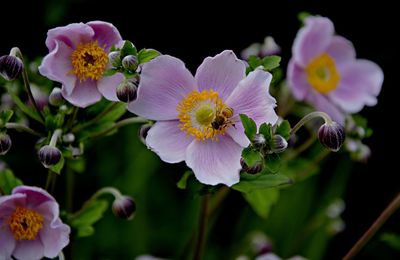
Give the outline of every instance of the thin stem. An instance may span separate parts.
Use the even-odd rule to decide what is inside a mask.
[[[147,119],[139,117],[130,117],[132,118],[128,118],[115,123],[112,127],[109,128],[98,133],[96,133],[90,136],[90,138],[95,139],[102,137],[106,135],[114,130],[116,130],[121,127],[131,124],[136,123],[147,123],[148,121]]]
[[[349,260],[354,258],[361,250],[374,235],[379,229],[387,220],[400,206],[400,192],[392,201],[375,221],[372,225],[357,242],[350,250],[343,259],[344,260]]]
[[[112,187],[104,187],[98,190],[98,191],[94,193],[90,199],[90,200],[94,200],[101,196],[101,195],[106,194],[108,193],[113,195],[116,198],[122,197],[121,193],[116,188]]]
[[[72,131],[73,133],[78,132],[90,126],[95,123],[101,119],[115,108],[118,104],[118,102],[113,102],[108,106],[100,113],[95,117],[87,122],[81,125],[79,125],[73,128]]]
[[[71,129],[77,116],[79,109],[78,107],[74,107],[73,110],[72,116],[70,117],[68,122],[66,126],[67,129]]]
[[[42,135],[34,130],[30,128],[29,127],[22,124],[16,123],[6,123],[5,127],[8,129],[14,129],[18,131],[22,131],[36,136],[41,137]]]
[[[48,192],[51,187],[53,176],[54,173],[50,170],[49,169],[47,176],[45,187],[45,191],[46,189]]]
[[[200,214],[199,219],[199,223],[196,242],[195,247],[193,259],[198,260],[202,259],[203,252],[204,248],[205,240],[206,229],[208,221],[209,213],[208,209],[209,199],[210,194],[205,194],[207,195],[204,195],[202,200]]]
[[[223,186],[218,192],[214,195],[212,200],[210,202],[208,213],[209,216],[212,216],[215,211],[220,208],[221,204],[224,200],[229,194],[231,190],[231,189],[226,186]]]
[[[55,147],[57,142],[57,141],[61,135],[62,134],[62,130],[60,129],[56,129],[58,130],[55,130],[52,136],[50,141],[49,146]]]
[[[319,111],[315,111],[315,112],[310,113],[303,117],[292,129],[290,133],[291,136],[295,134],[304,124],[315,118],[319,117],[323,118],[325,122],[331,124],[332,122],[332,120],[329,115],[323,112]]]

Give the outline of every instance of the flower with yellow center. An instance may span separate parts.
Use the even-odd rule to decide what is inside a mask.
[[[307,75],[307,79],[309,83],[314,89],[323,94],[326,94],[336,89],[340,80],[340,75],[336,67],[334,59],[327,53],[323,53],[315,58],[306,66],[305,70]]]
[[[43,216],[37,212],[33,210],[21,207],[17,207],[14,212],[7,221],[11,231],[12,231],[15,240],[32,240],[36,239],[39,232],[43,226]]]
[[[71,72],[77,76],[81,80],[79,81],[84,81],[89,78],[93,80],[98,80],[102,77],[108,63],[108,56],[104,49],[105,48],[100,47],[97,42],[92,42],[88,43],[83,43],[79,44],[74,51],[71,56],[71,61],[73,69]]]

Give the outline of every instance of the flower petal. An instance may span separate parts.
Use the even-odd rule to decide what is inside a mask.
[[[0,196],[0,223],[3,219],[7,219],[15,210],[17,206],[24,206],[26,203],[26,194],[18,193],[4,196]],[[1,223],[0,224],[0,230],[1,228]]]
[[[334,31],[334,27],[332,22],[328,18],[322,17],[310,17],[305,19],[305,26],[299,30],[295,39],[292,50],[295,61],[300,65],[304,67],[315,57],[325,51],[331,41]]]
[[[56,41],[61,41],[71,48],[75,49],[79,43],[83,43],[90,42],[95,34],[94,30],[89,26],[83,23],[73,23],[66,26],[61,27],[57,27],[48,31],[46,41],[46,45],[50,52],[56,47]]]
[[[160,121],[155,123],[150,129],[146,138],[146,143],[151,150],[158,154],[163,161],[170,163],[175,163],[183,161],[185,158],[186,150],[189,144],[193,141],[193,137],[185,135],[187,133],[181,132],[179,124],[181,123],[177,120],[172,121]]]
[[[72,104],[79,107],[84,108],[97,102],[101,100],[101,95],[97,88],[97,86],[96,81],[90,80],[92,79],[87,79],[86,81],[82,81],[82,82],[78,80],[76,81],[76,85],[72,93],[68,94],[64,85],[63,84],[62,90],[62,94],[64,98]]]
[[[339,36],[333,36],[329,45],[327,48],[326,52],[334,59],[337,66],[342,66],[340,65],[354,60],[356,56],[355,50],[353,44],[348,40],[343,37]]]
[[[40,239],[37,239],[33,240],[24,240],[18,241],[14,251],[13,256],[18,259],[29,260],[37,260],[41,259],[44,255],[44,248]]]
[[[328,97],[315,91],[310,91],[307,96],[306,99],[309,103],[313,104],[316,109],[323,112],[327,113],[332,119],[341,125],[344,126],[345,120],[345,116],[344,112],[339,109]]]
[[[291,90],[292,93],[296,99],[300,100],[304,100],[305,97],[310,90],[311,86],[309,84],[307,80],[307,76],[304,70],[304,69],[297,65],[294,59],[292,58],[289,62],[287,70],[287,75],[288,85]]]
[[[245,114],[254,120],[258,126],[265,122],[275,124],[278,118],[274,110],[276,106],[276,100],[269,93],[269,86],[273,76],[268,72],[261,70],[255,70],[249,74],[246,78],[241,81],[226,101],[226,104],[234,110],[235,127],[230,127],[227,132],[237,143],[244,147],[248,146],[249,141],[245,135],[244,130],[239,118],[239,114]]]
[[[241,168],[240,161],[242,150],[243,148],[234,141],[228,136],[220,136],[218,141],[213,141],[210,139],[203,141],[193,141],[188,147],[186,155],[186,163],[193,171],[197,179],[202,183],[210,185],[216,185],[221,183],[230,186],[238,182],[240,178],[239,173]]]
[[[54,43],[54,47],[50,53],[44,57],[42,63],[38,68],[40,73],[44,76],[50,79],[62,83],[65,87],[65,89],[70,95],[73,90],[75,86],[76,78],[77,77],[70,72],[73,70],[71,61],[71,57],[73,50],[69,47],[62,41],[55,40]]]
[[[95,34],[93,38],[95,40],[98,42],[99,46],[104,47],[104,45],[107,51],[114,45],[118,45],[122,40],[122,38],[119,32],[116,27],[112,24],[107,22],[99,21],[91,21],[93,22],[88,22],[87,25],[89,26],[94,30]]]
[[[107,100],[114,101],[119,101],[119,100],[116,94],[116,90],[118,86],[124,79],[124,78],[123,74],[119,73],[116,74],[111,76],[107,76],[103,77],[97,81],[97,86],[98,90]]]
[[[43,189],[38,187],[26,186],[19,186],[15,188],[14,188],[12,192],[12,194],[25,194],[26,196],[26,205],[32,208],[34,208],[43,203],[49,201],[55,201],[55,200],[48,192]]]
[[[6,259],[4,260],[12,259],[11,256],[13,252],[16,245],[16,242],[11,231],[10,230],[8,226],[0,221],[0,259]]]
[[[359,112],[365,105],[372,106],[378,102],[376,97],[380,92],[384,77],[382,70],[377,64],[367,60],[356,60],[355,62],[349,63],[341,69],[342,79],[337,89],[330,94],[330,98],[340,107],[347,112],[354,113]]]
[[[128,105],[128,110],[140,116],[155,120],[170,120],[177,119],[178,115],[177,106],[180,101],[189,93],[197,89],[194,78],[186,68],[182,61],[174,57],[167,55],[162,55],[157,57],[143,66],[136,100]]]
[[[214,57],[207,57],[203,62],[198,68],[196,72],[195,78],[200,91],[205,90],[213,89],[214,91],[218,92],[220,97],[224,100],[230,95],[240,81],[245,77],[245,73],[246,67],[245,63],[237,58],[233,51],[226,50]]]

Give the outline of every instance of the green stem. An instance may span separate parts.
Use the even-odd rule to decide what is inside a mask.
[[[72,132],[75,133],[80,131],[90,126],[95,123],[101,119],[115,108],[118,104],[118,102],[114,102],[109,105],[100,113],[97,116],[85,123],[72,128]]]
[[[56,178],[56,173],[50,170],[49,169],[47,176],[45,187],[45,191],[46,189],[51,195],[54,191]]]
[[[205,242],[207,224],[208,222],[209,212],[208,208],[209,204],[209,194],[205,194],[207,195],[204,195],[202,200],[200,214],[199,219],[199,223],[196,242],[195,247],[193,259],[198,260],[202,259]]]
[[[66,126],[67,129],[71,129],[77,116],[79,109],[78,107],[74,107],[73,110],[72,116],[70,117],[68,122]]]
[[[315,112],[310,113],[303,117],[292,129],[290,133],[291,137],[292,136],[306,123],[315,118],[319,117],[323,118],[326,123],[331,124],[333,122],[329,115],[323,112],[319,111],[315,111]]]
[[[147,119],[139,117],[130,117],[132,118],[128,118],[115,123],[113,126],[98,133],[96,133],[92,134],[89,138],[94,139],[96,139],[104,136],[111,132],[113,132],[112,131],[124,126],[135,123],[147,123],[148,121]]]
[[[36,136],[41,137],[42,135],[34,130],[22,124],[16,123],[6,123],[5,127],[8,129],[13,129],[19,131],[25,132]]]
[[[58,130],[55,130],[52,136],[50,141],[49,146],[56,147],[57,142],[60,137],[62,133],[62,130],[60,129],[56,129]]]

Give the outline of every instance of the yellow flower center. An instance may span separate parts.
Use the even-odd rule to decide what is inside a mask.
[[[233,115],[233,110],[224,104],[218,93],[211,89],[202,91],[203,92],[194,91],[189,94],[178,104],[177,109],[179,113],[178,117],[180,121],[181,131],[185,132],[190,135],[195,137],[198,140],[203,140],[210,139],[218,141],[217,135],[224,135],[227,128],[235,124],[231,119]]]
[[[326,94],[336,89],[339,81],[340,81],[340,75],[336,67],[335,61],[331,56],[324,52],[323,54],[313,59],[307,66],[305,70],[307,74],[307,78],[308,82],[314,89],[323,94]]]
[[[93,80],[99,80],[102,76],[105,70],[108,63],[108,56],[104,49],[99,46],[97,42],[93,42],[89,43],[79,44],[72,54],[71,58],[73,70],[71,72],[77,76],[81,80],[79,81],[84,81],[89,78]]]
[[[33,240],[36,238],[38,233],[43,226],[43,216],[37,212],[32,210],[21,207],[17,207],[13,214],[12,214],[8,220],[8,224],[14,236],[15,240]]]

